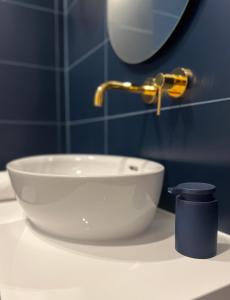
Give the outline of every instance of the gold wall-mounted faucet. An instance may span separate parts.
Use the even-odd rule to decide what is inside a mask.
[[[104,95],[107,90],[112,89],[116,89],[128,91],[128,92],[141,94],[144,102],[148,104],[157,104],[157,115],[160,116],[162,97],[163,92],[165,92],[171,97],[175,99],[181,98],[185,93],[189,86],[192,78],[192,74],[191,70],[184,68],[178,68],[168,74],[160,73],[155,77],[149,78],[145,81],[143,85],[138,86],[133,84],[129,82],[109,81],[102,84],[97,88],[94,99],[94,106],[99,107],[103,106],[104,100]]]

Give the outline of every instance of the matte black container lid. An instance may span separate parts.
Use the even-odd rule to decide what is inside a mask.
[[[197,198],[205,197],[209,197],[213,195],[216,190],[216,188],[214,185],[206,183],[194,182],[188,182],[186,183],[178,184],[177,186],[168,188],[168,192],[171,194],[180,195],[186,197],[184,198],[188,198],[185,196],[194,196],[194,198],[199,197]]]

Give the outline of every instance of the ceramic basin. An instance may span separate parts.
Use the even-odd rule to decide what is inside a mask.
[[[56,237],[78,240],[91,241],[122,239],[138,234],[146,229],[152,222],[161,193],[164,172],[164,168],[161,164],[148,160],[126,157],[99,155],[45,155],[24,158],[15,160],[9,163],[7,167],[16,195],[30,222],[37,228]]]

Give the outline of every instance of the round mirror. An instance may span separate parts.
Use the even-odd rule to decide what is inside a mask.
[[[165,43],[173,32],[181,18],[188,4],[189,0],[107,0],[107,16],[109,37],[113,48],[118,57],[127,63],[134,64],[143,62],[153,56]]]

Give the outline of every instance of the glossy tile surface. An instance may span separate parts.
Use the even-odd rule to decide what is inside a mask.
[[[104,110],[93,106],[94,94],[97,86],[104,82],[104,49],[102,48],[93,55],[90,56],[89,59],[82,61],[78,66],[74,68],[69,72],[70,88],[70,120],[77,120],[103,116]]]
[[[70,127],[71,133],[71,139],[72,140],[71,147],[71,152],[76,153],[103,153],[104,151],[104,122],[96,122],[98,123],[93,123],[78,125],[74,125]]]
[[[55,121],[57,116],[56,117],[55,80],[55,73],[50,71],[23,67],[18,67],[10,65],[0,65],[0,99],[1,97],[0,106],[0,120],[30,120],[51,121]]]
[[[99,44],[104,41],[104,31],[105,9],[105,0],[99,0],[95,1],[87,0],[78,0],[71,10],[68,19],[68,24],[69,32],[68,30],[69,52],[69,63],[71,64],[75,61],[80,58]]]
[[[0,107],[0,137],[1,141],[0,158],[0,169],[4,169],[7,162],[17,157],[43,153],[53,153],[63,151],[63,134],[61,122],[64,118],[63,79],[63,74],[59,68],[63,67],[63,52],[60,48],[62,42],[63,28],[61,16],[53,12],[57,7],[52,0],[5,0],[7,1],[0,1]]]
[[[49,14],[36,10],[9,4],[9,3],[1,1],[0,4],[0,38],[1,42],[0,47],[0,60],[17,61],[26,63],[37,64],[48,66],[54,66],[55,62],[54,57],[54,14]]]
[[[0,169],[4,169],[7,162],[13,159],[20,157],[34,155],[38,154],[53,153],[57,152],[57,130],[56,126],[51,126],[31,125],[27,124],[23,125],[14,124],[16,125],[2,125],[0,121],[0,134],[1,138],[0,157]]]
[[[21,4],[35,5],[41,7],[53,9],[54,7],[54,1],[57,1],[55,0],[42,0],[44,1],[38,0],[14,0],[14,2]]]

